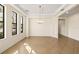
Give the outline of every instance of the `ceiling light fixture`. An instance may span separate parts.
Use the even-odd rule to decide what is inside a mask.
[[[42,18],[44,10],[43,12],[43,8],[44,9],[43,5],[40,5],[38,6],[39,10],[39,18],[37,22],[39,24],[41,24],[45,22]]]

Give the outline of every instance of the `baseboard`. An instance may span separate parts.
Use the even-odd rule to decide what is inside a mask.
[[[34,37],[41,37],[39,38],[44,37],[51,38],[59,40],[58,39],[58,38],[50,36],[29,36],[29,38]]]
[[[31,37],[51,37],[49,36],[28,36]]]
[[[72,38],[71,37],[60,34],[60,35],[65,37],[69,39],[76,40],[74,41],[79,41],[79,40]]]

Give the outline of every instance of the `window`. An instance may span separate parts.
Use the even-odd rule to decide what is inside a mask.
[[[23,33],[23,16],[21,16],[21,33]]]
[[[13,11],[12,12],[13,16],[12,14],[12,35],[16,35],[17,33],[17,13]]]
[[[4,38],[4,6],[0,4],[0,39]]]

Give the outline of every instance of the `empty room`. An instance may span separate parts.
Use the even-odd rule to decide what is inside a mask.
[[[79,5],[77,4],[0,4],[0,53],[3,54],[78,54],[79,52]]]

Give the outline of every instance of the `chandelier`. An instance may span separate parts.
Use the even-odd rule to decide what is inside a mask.
[[[43,16],[44,9],[44,5],[40,5],[38,6],[39,10],[39,18],[37,22],[40,24],[44,23]]]

